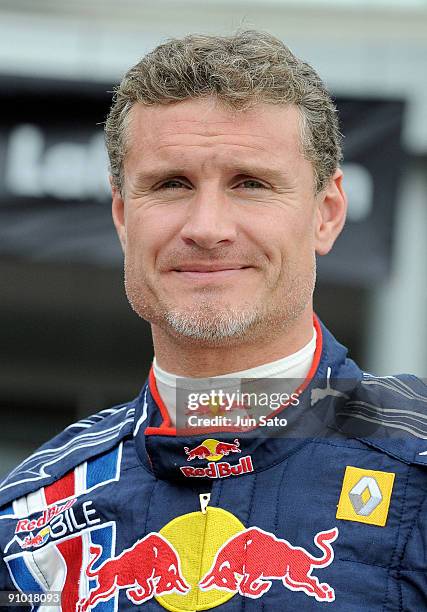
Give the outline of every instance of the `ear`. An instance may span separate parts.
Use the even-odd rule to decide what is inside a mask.
[[[112,197],[112,215],[117,234],[121,244],[123,252],[125,252],[126,242],[126,230],[125,223],[124,204],[124,200],[118,188],[114,185],[111,175],[109,178],[110,182]]]
[[[322,192],[317,195],[317,214],[315,224],[315,250],[318,255],[326,255],[331,249],[335,241],[339,235],[344,225],[346,216],[347,206],[347,198],[342,185],[343,173],[341,169],[337,169],[327,185]]]

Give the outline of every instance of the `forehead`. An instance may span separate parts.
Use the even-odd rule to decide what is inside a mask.
[[[171,104],[147,106],[137,103],[131,108],[127,129],[127,159],[167,159],[175,156],[190,158],[195,155],[205,154],[209,156],[224,157],[231,156],[273,159],[277,162],[278,155],[297,161],[302,158],[301,143],[300,116],[299,110],[293,105],[277,105],[261,103],[246,111],[236,111],[226,108],[213,98],[193,99]]]

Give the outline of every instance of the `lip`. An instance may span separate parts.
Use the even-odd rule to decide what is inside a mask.
[[[223,268],[209,271],[203,270],[191,269],[193,270],[172,270],[175,274],[179,275],[180,278],[194,281],[195,280],[212,281],[235,277],[237,274],[242,273],[250,267],[244,266],[246,267],[234,268]]]
[[[206,273],[219,272],[231,270],[240,270],[249,267],[249,266],[231,263],[211,264],[201,264],[194,263],[190,264],[179,265],[179,268],[172,270],[178,272],[187,272]]]

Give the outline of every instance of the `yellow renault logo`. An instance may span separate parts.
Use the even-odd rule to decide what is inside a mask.
[[[336,518],[366,523],[381,526],[385,526],[387,520],[395,474],[386,472],[362,469],[347,465],[337,511]]]

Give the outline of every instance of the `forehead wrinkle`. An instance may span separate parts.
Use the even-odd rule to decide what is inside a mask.
[[[197,100],[197,111],[188,119],[179,115],[178,111],[192,101],[183,101],[172,109],[162,107],[158,108],[152,107],[146,108],[138,103],[134,104],[131,110],[127,128],[127,137],[136,132],[144,134],[147,120],[152,128],[148,131],[155,131],[151,140],[157,141],[163,139],[162,130],[165,137],[173,136],[181,139],[187,133],[189,137],[197,136],[210,138],[224,136],[232,138],[238,136],[270,141],[278,136],[278,131],[274,130],[269,134],[268,125],[271,121],[266,122],[264,110],[275,110],[280,111],[277,118],[281,124],[283,119],[286,125],[292,125],[298,141],[300,136],[298,126],[288,118],[289,112],[294,110],[292,106],[286,105],[282,108],[276,109],[275,105],[267,105],[261,104],[260,108],[249,110],[244,113],[234,113],[228,109],[224,109],[228,115],[225,119],[209,117],[209,112],[217,109],[217,102],[208,105],[207,109],[203,108],[202,101]],[[217,133],[219,128],[226,130],[222,135]],[[194,126],[194,132],[188,133],[189,126]],[[167,126],[172,120],[172,125],[169,130]],[[177,134],[181,127],[183,134]],[[208,116],[203,116],[203,109]],[[198,115],[202,114],[202,119],[199,115],[194,118],[194,114]],[[299,112],[295,106],[298,116],[299,121]],[[260,133],[254,133],[254,129]]]
[[[157,148],[157,150],[171,149],[176,148],[181,148],[185,145],[185,148],[212,148],[219,145],[218,143],[208,142],[203,144],[199,143],[189,144],[182,145],[182,143],[174,144],[160,144]],[[229,146],[235,147],[243,149],[253,149],[257,151],[264,151],[268,153],[263,147],[254,145],[245,144],[241,144],[235,143],[231,145],[229,144],[223,143],[224,145]],[[180,157],[185,154],[185,152],[181,152]],[[216,155],[220,155],[219,151]]]
[[[233,130],[234,123],[226,124],[226,129],[218,131],[214,126],[207,126],[202,130],[191,129],[189,132],[187,126],[182,134],[188,134],[189,136],[212,137],[231,136],[229,137],[239,136],[257,138],[267,138],[264,133],[265,131],[265,126],[257,126],[264,132],[258,134],[251,129],[250,132],[242,131],[238,125],[236,130]],[[175,136],[179,129],[179,121],[169,130],[165,129],[163,134]],[[207,131],[206,127],[211,127],[213,128]],[[250,127],[253,128],[254,124]]]
[[[148,156],[147,163],[148,167],[146,171],[142,166],[140,175],[167,172],[172,168],[192,169],[199,168],[203,170],[211,166],[220,168],[223,167],[229,168],[246,167],[261,167],[264,163],[266,170],[273,165],[274,157],[261,147],[242,145],[235,145],[245,151],[244,155],[234,153],[229,151],[226,153],[219,151],[214,151],[212,154],[194,157],[189,156],[181,150],[180,145],[165,145],[158,148],[158,153],[166,152],[166,156],[161,154],[156,159],[156,155]],[[252,155],[248,156],[248,149],[256,151],[256,158]],[[179,148],[177,156],[174,153],[173,148]],[[199,145],[189,145],[191,149]],[[261,151],[264,155],[259,155]],[[154,167],[150,168],[151,163]],[[205,147],[209,149],[212,147]]]
[[[271,169],[276,175],[282,173],[283,177],[289,174],[290,169],[297,163],[297,156],[293,155],[281,165],[276,164],[281,155],[276,151],[267,150],[262,146],[243,144],[234,144],[232,151],[216,151],[210,154],[195,158],[190,157],[181,149],[180,145],[169,144],[159,147],[162,151],[156,161],[156,156],[150,156],[150,160],[154,165],[158,159],[158,168],[168,173],[171,166],[175,168],[185,168],[189,171],[196,169],[204,170],[211,166],[220,168],[225,167],[229,169],[252,169],[247,174],[267,174]],[[187,145],[191,149],[198,148],[200,145]],[[213,146],[205,145],[202,149],[209,150]],[[256,156],[249,154],[249,151],[256,152]],[[174,149],[179,149],[176,156]],[[240,174],[246,174],[243,170]],[[288,172],[284,167],[287,166]],[[141,169],[143,174],[145,170]]]
[[[240,142],[236,141],[236,135],[228,135],[202,136],[194,142],[193,134],[186,136],[175,134],[173,139],[159,137],[150,141],[140,144],[143,151],[146,147],[150,151],[158,151],[178,147],[184,149],[193,148],[233,147],[248,149],[262,150],[268,153],[266,145],[271,145],[271,138],[263,136],[252,137],[250,141]],[[240,136],[245,137],[245,135]]]
[[[263,128],[262,122],[255,126],[246,126],[243,132],[239,131],[239,124],[232,121],[216,121],[212,126],[214,134],[210,128],[207,134],[205,127],[212,124],[195,119],[179,118],[173,126],[169,127],[160,123],[156,130],[156,117],[146,132],[141,129],[141,137],[137,146],[128,151],[128,161],[133,158],[132,164],[144,173],[143,165],[152,166],[162,162],[178,167],[203,163],[204,153],[215,159],[219,154],[227,165],[240,164],[244,166],[254,165],[259,166],[265,164],[271,167],[277,159],[283,158],[284,166],[294,166],[301,154],[299,143],[299,138],[295,139],[294,129],[288,135],[285,131],[282,138],[279,130],[273,133],[266,132],[260,133]],[[218,126],[230,128],[236,127],[236,131],[217,133]],[[202,159],[196,160],[193,156],[193,152],[199,150]],[[196,131],[188,133],[188,126],[194,126]],[[218,147],[218,153],[211,150]],[[251,160],[255,152],[257,157]],[[255,134],[251,127],[256,127]],[[137,128],[139,122],[133,126]],[[177,123],[179,127],[177,133]]]

